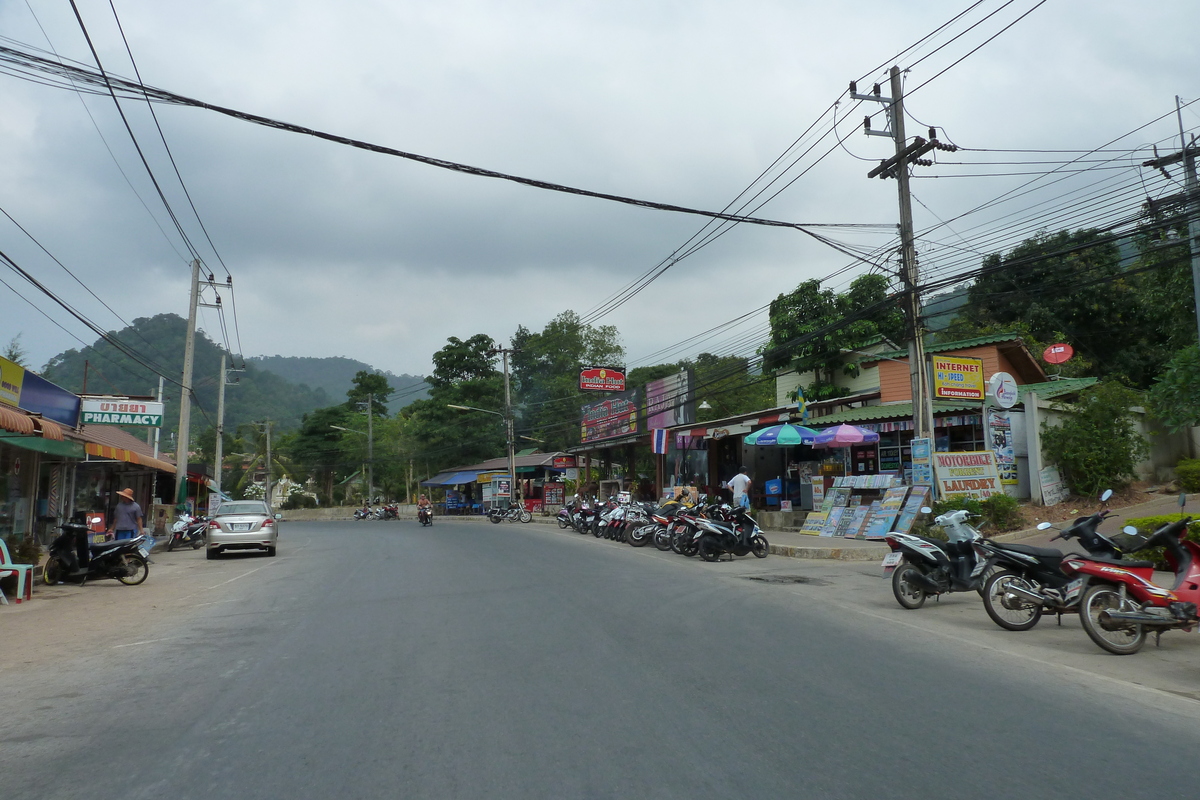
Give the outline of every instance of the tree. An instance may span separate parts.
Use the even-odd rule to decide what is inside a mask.
[[[386,403],[388,397],[395,392],[384,375],[363,370],[359,370],[352,380],[354,385],[347,392],[347,406],[356,409],[367,402],[368,398],[372,398],[372,414],[377,417],[386,417],[388,413]]]
[[[1076,403],[1059,407],[1068,412],[1059,426],[1042,425],[1042,446],[1049,459],[1060,467],[1073,492],[1082,496],[1091,496],[1105,489],[1127,485],[1133,476],[1136,466],[1148,454],[1148,445],[1136,427],[1131,408],[1140,404],[1140,396],[1117,382],[1099,382],[1082,391]]]
[[[712,407],[708,409],[697,409],[697,423],[768,408],[774,405],[774,381],[751,371],[747,359],[734,356],[718,356],[702,352],[693,363],[697,401],[705,400]]]
[[[28,367],[26,362],[28,357],[27,351],[22,347],[20,341],[23,334],[17,333],[9,342],[2,353],[3,357],[22,367]]]
[[[1177,352],[1158,377],[1148,393],[1150,406],[1155,416],[1164,423],[1169,430],[1177,432],[1189,427],[1200,425],[1200,346],[1194,344]]]
[[[855,279],[848,290],[840,295],[821,287],[818,280],[807,280],[790,293],[779,295],[770,305],[771,338],[763,351],[763,370],[793,369],[800,373],[815,372],[815,382],[804,390],[806,397],[811,400],[839,396],[845,392],[833,383],[839,371],[854,373],[860,356],[843,352],[862,348],[883,338],[897,342],[903,340],[905,325],[902,311],[891,294],[886,276],[869,274]]]

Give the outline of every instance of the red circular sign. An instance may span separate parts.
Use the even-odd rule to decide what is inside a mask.
[[[1074,350],[1068,343],[1050,344],[1043,352],[1043,360],[1051,364],[1060,364],[1065,362],[1072,358]]]

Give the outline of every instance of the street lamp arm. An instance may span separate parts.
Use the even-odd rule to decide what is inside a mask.
[[[504,414],[500,412],[462,405],[451,404],[447,404],[447,407],[459,410],[474,411],[490,414],[505,418]]]
[[[356,433],[362,435],[367,435],[367,433],[365,432],[334,425],[329,425],[330,428],[339,430],[347,432],[351,432]]]

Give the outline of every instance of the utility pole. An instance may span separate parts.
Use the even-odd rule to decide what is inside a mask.
[[[225,401],[226,379],[226,354],[222,350],[220,362],[217,415],[215,437],[214,460],[214,482],[215,490],[219,498],[222,491],[223,453],[223,424]]]
[[[200,260],[194,259],[192,265],[189,311],[186,334],[180,405],[180,413],[175,457],[177,465],[176,491],[175,500],[177,504],[185,504],[187,499],[187,483],[188,447],[190,440],[190,411],[193,375],[197,310],[199,294]]]
[[[153,455],[156,460],[158,459],[160,450],[161,424],[162,420],[160,418],[160,426],[153,428]],[[157,502],[159,497],[158,492],[158,479],[159,471],[156,469],[153,474],[152,498]],[[158,380],[157,401],[160,405],[163,401],[164,378],[160,375]]]
[[[931,391],[925,361],[918,267],[915,245],[908,171],[910,163],[928,166],[933,163],[920,157],[933,149],[953,151],[958,149],[953,145],[944,145],[936,139],[936,129],[930,128],[928,140],[916,136],[911,146],[907,141],[904,125],[903,88],[900,69],[894,65],[890,71],[890,97],[882,96],[879,85],[874,85],[872,94],[858,94],[855,82],[850,82],[850,96],[854,99],[881,103],[887,106],[889,130],[873,132],[869,115],[864,119],[864,130],[867,135],[886,136],[893,139],[896,153],[868,173],[868,177],[896,178],[898,186],[903,284],[905,291],[904,309],[907,323],[910,381],[913,406],[914,438],[933,438],[934,432]]]
[[[505,412],[507,447],[507,456],[511,482],[510,487],[510,503],[517,500],[523,501],[523,497],[518,495],[518,484],[515,463],[514,440],[514,425],[511,398],[509,363],[509,354],[514,351],[510,349],[499,349],[502,355],[505,395]]]
[[[373,393],[368,393],[367,408],[368,448],[367,452],[368,488],[368,503],[374,497],[373,482]]]
[[[271,448],[272,444],[271,437],[271,427],[272,423],[269,419],[264,422],[266,438],[266,462],[265,485],[265,500],[268,506],[271,507],[272,501],[272,467]]]

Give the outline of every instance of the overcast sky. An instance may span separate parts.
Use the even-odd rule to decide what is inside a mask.
[[[224,0],[189,3],[115,0],[144,82],[194,98],[391,147],[576,187],[705,209],[720,210],[807,130],[829,131],[834,100],[845,149],[828,136],[786,173],[786,181],[811,168],[756,215],[794,222],[895,225],[896,183],[865,178],[873,160],[890,155],[891,141],[858,133],[865,112],[844,95],[850,79],[883,80],[892,62],[906,70],[910,136],[935,125],[962,147],[993,149],[1093,149],[1172,112],[1111,149],[1161,142],[1178,147],[1174,97],[1200,98],[1200,4],[1187,0],[1143,4],[1117,0],[1049,0],[1001,34],[1038,0],[987,0],[918,49],[890,59],[971,6],[968,0],[836,3],[807,0],[549,2]],[[393,371],[424,374],[447,337],[484,333],[506,341],[520,323],[536,331],[562,310],[589,311],[689,240],[705,220],[473,177],[254,125],[202,110],[159,105],[156,112],[198,211],[235,281],[243,353],[350,357]],[[125,319],[187,310],[188,259],[108,97],[86,97],[0,74],[0,205]],[[853,263],[848,257],[794,230],[742,225],[675,266],[647,290],[599,322],[618,326],[632,366],[659,350],[763,305],[804,279],[825,277]],[[922,244],[922,265],[965,268],[981,254],[1035,232],[1034,203],[1110,175],[1115,181],[1146,180],[1148,193],[1167,191],[1129,155],[1079,179],[1068,179],[931,232]],[[938,165],[913,182],[919,232],[1023,185],[1031,176],[951,177],[1051,170],[1057,165]],[[0,36],[86,62],[93,61],[67,0],[0,0]],[[107,330],[123,326],[8,221],[0,218],[0,248]],[[225,275],[189,210],[144,104],[124,102],[130,123],[182,224],[220,280]],[[0,284],[0,345],[19,332],[35,366],[77,342]],[[107,0],[76,0],[106,69],[133,76]],[[705,350],[752,351],[762,314],[735,329],[667,354],[671,359]],[[831,238],[860,247],[882,247],[895,232],[886,228],[824,229]],[[941,161],[1065,160],[1077,156],[971,152]],[[95,338],[58,308],[35,300],[55,320],[88,343]],[[1200,128],[1200,103],[1183,110],[1184,127]],[[201,323],[219,341],[218,321],[210,310]],[[1048,208],[1043,223],[1053,228],[1068,218]],[[32,298],[30,288],[6,271],[0,277]],[[1133,213],[1139,199],[1131,196],[1110,214]],[[830,282],[836,288],[867,267],[861,264]]]

